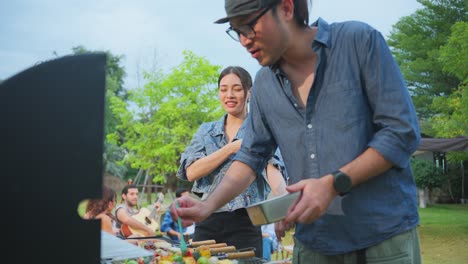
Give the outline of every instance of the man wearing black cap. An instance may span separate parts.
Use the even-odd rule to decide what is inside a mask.
[[[417,225],[419,221],[416,197],[416,188],[408,159],[420,143],[420,134],[414,107],[399,69],[382,35],[369,25],[359,22],[328,23],[320,18],[310,26],[308,22],[308,0],[225,0],[226,16],[215,23],[230,23],[227,33],[244,47],[264,67],[257,73],[250,104],[251,114],[246,121],[246,135],[232,165],[218,188],[204,202],[183,198],[177,211],[186,224],[203,219],[238,194],[253,181],[278,146],[281,150],[290,180],[289,192],[302,192],[299,200],[289,211],[285,219],[276,225],[278,237],[284,236],[284,229],[296,223],[293,263],[421,263]]]

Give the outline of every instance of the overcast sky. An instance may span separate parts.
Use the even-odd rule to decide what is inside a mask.
[[[60,56],[70,54],[72,47],[82,45],[89,50],[110,50],[114,55],[124,55],[123,65],[127,73],[126,88],[133,88],[144,82],[138,73],[157,67],[167,70],[182,62],[182,50],[192,50],[196,55],[204,57],[214,64],[223,66],[234,65],[244,66],[253,76],[259,68],[257,63],[238,42],[233,41],[225,32],[227,24],[219,25],[212,22],[224,15],[224,0],[218,0],[78,0],[7,0],[0,3],[0,79],[5,79],[41,61],[55,58],[54,51]],[[350,20],[360,20],[368,23],[387,36],[392,26],[402,17],[413,13],[422,6],[415,0],[314,0],[310,16],[313,22],[320,16],[329,23]]]

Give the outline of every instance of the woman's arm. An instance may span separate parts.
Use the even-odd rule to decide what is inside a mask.
[[[268,163],[266,169],[267,179],[272,191],[273,195],[276,196],[287,193],[286,188],[286,182],[283,175],[279,169],[277,167],[270,163]]]
[[[97,218],[101,220],[101,227],[102,231],[104,231],[113,235],[115,235],[114,231],[113,230],[112,219],[108,216],[104,214],[99,214]]]
[[[265,169],[266,171],[266,179],[271,189],[273,196],[276,196],[288,193],[286,189],[288,176],[285,169],[284,164],[280,150],[277,148],[273,157],[269,160]]]
[[[240,148],[242,140],[236,140],[226,145],[215,152],[207,156],[197,160],[187,167],[186,173],[187,175],[187,179],[192,182],[206,176],[212,172],[220,166],[232,155],[236,153]]]

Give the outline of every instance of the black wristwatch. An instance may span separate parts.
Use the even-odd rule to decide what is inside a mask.
[[[351,190],[352,184],[351,178],[346,174],[338,170],[338,171],[333,172],[332,174],[334,177],[334,187],[337,192],[340,196],[344,196],[346,194]]]

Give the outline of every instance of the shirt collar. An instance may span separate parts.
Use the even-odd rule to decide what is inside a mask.
[[[225,114],[217,121],[216,122],[211,132],[213,136],[225,135],[224,134],[224,124],[227,117],[227,114]]]
[[[327,47],[330,47],[330,26],[324,19],[320,18],[318,18],[312,25],[313,27],[317,27],[318,29],[317,33],[315,37],[314,42],[317,42]]]
[[[210,133],[213,136],[221,136],[225,134],[224,127],[225,121],[227,117],[227,113],[217,121],[216,122],[213,128]],[[237,137],[243,135],[244,126],[241,126],[235,137],[237,139],[239,138]],[[247,114],[248,116],[248,113]],[[246,117],[247,119],[247,116]]]

